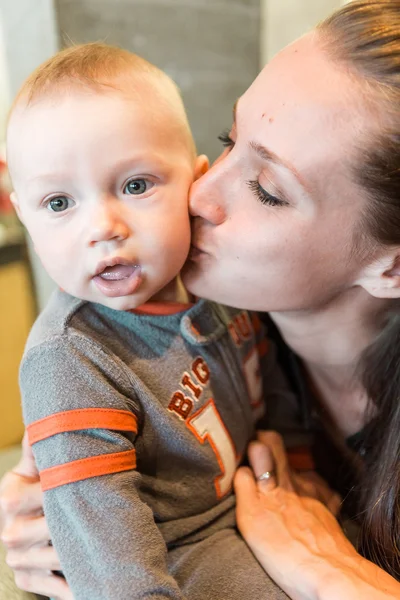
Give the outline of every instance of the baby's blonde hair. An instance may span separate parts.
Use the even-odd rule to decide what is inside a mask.
[[[114,90],[127,92],[131,94],[146,92],[169,106],[182,125],[191,151],[195,154],[195,148],[182,99],[178,88],[171,78],[160,69],[143,58],[120,48],[96,42],[72,46],[59,52],[36,68],[25,81],[19,91],[13,103],[10,116],[16,107],[21,105],[28,107],[35,102],[45,97],[62,95],[78,88],[87,88],[99,93]]]

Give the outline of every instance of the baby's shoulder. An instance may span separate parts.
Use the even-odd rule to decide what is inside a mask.
[[[40,346],[57,338],[61,338],[71,327],[75,327],[78,322],[82,319],[78,316],[82,310],[88,303],[58,289],[53,292],[48,302],[37,318],[30,331],[25,348],[25,354],[35,347]]]

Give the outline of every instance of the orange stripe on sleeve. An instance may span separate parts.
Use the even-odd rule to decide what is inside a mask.
[[[40,472],[40,478],[42,490],[46,491],[71,483],[99,476],[136,469],[136,453],[134,449],[133,450],[103,455],[82,459],[45,469]]]
[[[88,408],[84,409],[70,410],[54,414],[32,423],[27,428],[28,438],[31,445],[57,434],[72,431],[76,431],[86,429],[107,429],[121,431],[129,431],[137,433],[137,417],[130,411],[111,409]]]

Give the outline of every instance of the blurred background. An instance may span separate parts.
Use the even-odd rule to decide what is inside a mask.
[[[53,286],[35,259],[9,203],[9,190],[4,151],[4,133],[8,110],[13,97],[24,79],[35,67],[65,45],[99,40],[118,45],[140,54],[166,71],[181,88],[191,124],[200,153],[207,153],[212,161],[221,152],[217,136],[224,129],[230,127],[233,103],[251,83],[261,67],[282,47],[304,33],[344,1],[338,0],[0,0],[0,473],[15,460],[23,430],[20,412],[18,386],[18,366],[29,329],[37,313],[44,306]]]

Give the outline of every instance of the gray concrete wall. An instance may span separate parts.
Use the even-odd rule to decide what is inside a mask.
[[[221,130],[230,126],[232,107],[238,96],[247,88],[259,71],[260,25],[260,0],[56,0],[59,27],[62,41],[67,44],[71,40],[76,43],[99,40],[118,45],[140,54],[167,72],[177,83],[181,89],[199,151],[208,154],[212,160],[220,153],[221,147],[217,137]]]
[[[56,52],[58,48],[58,34],[55,19],[53,0],[0,0],[0,16],[2,24],[6,60],[8,65],[9,85],[11,94],[14,95],[23,81],[35,67]]]

